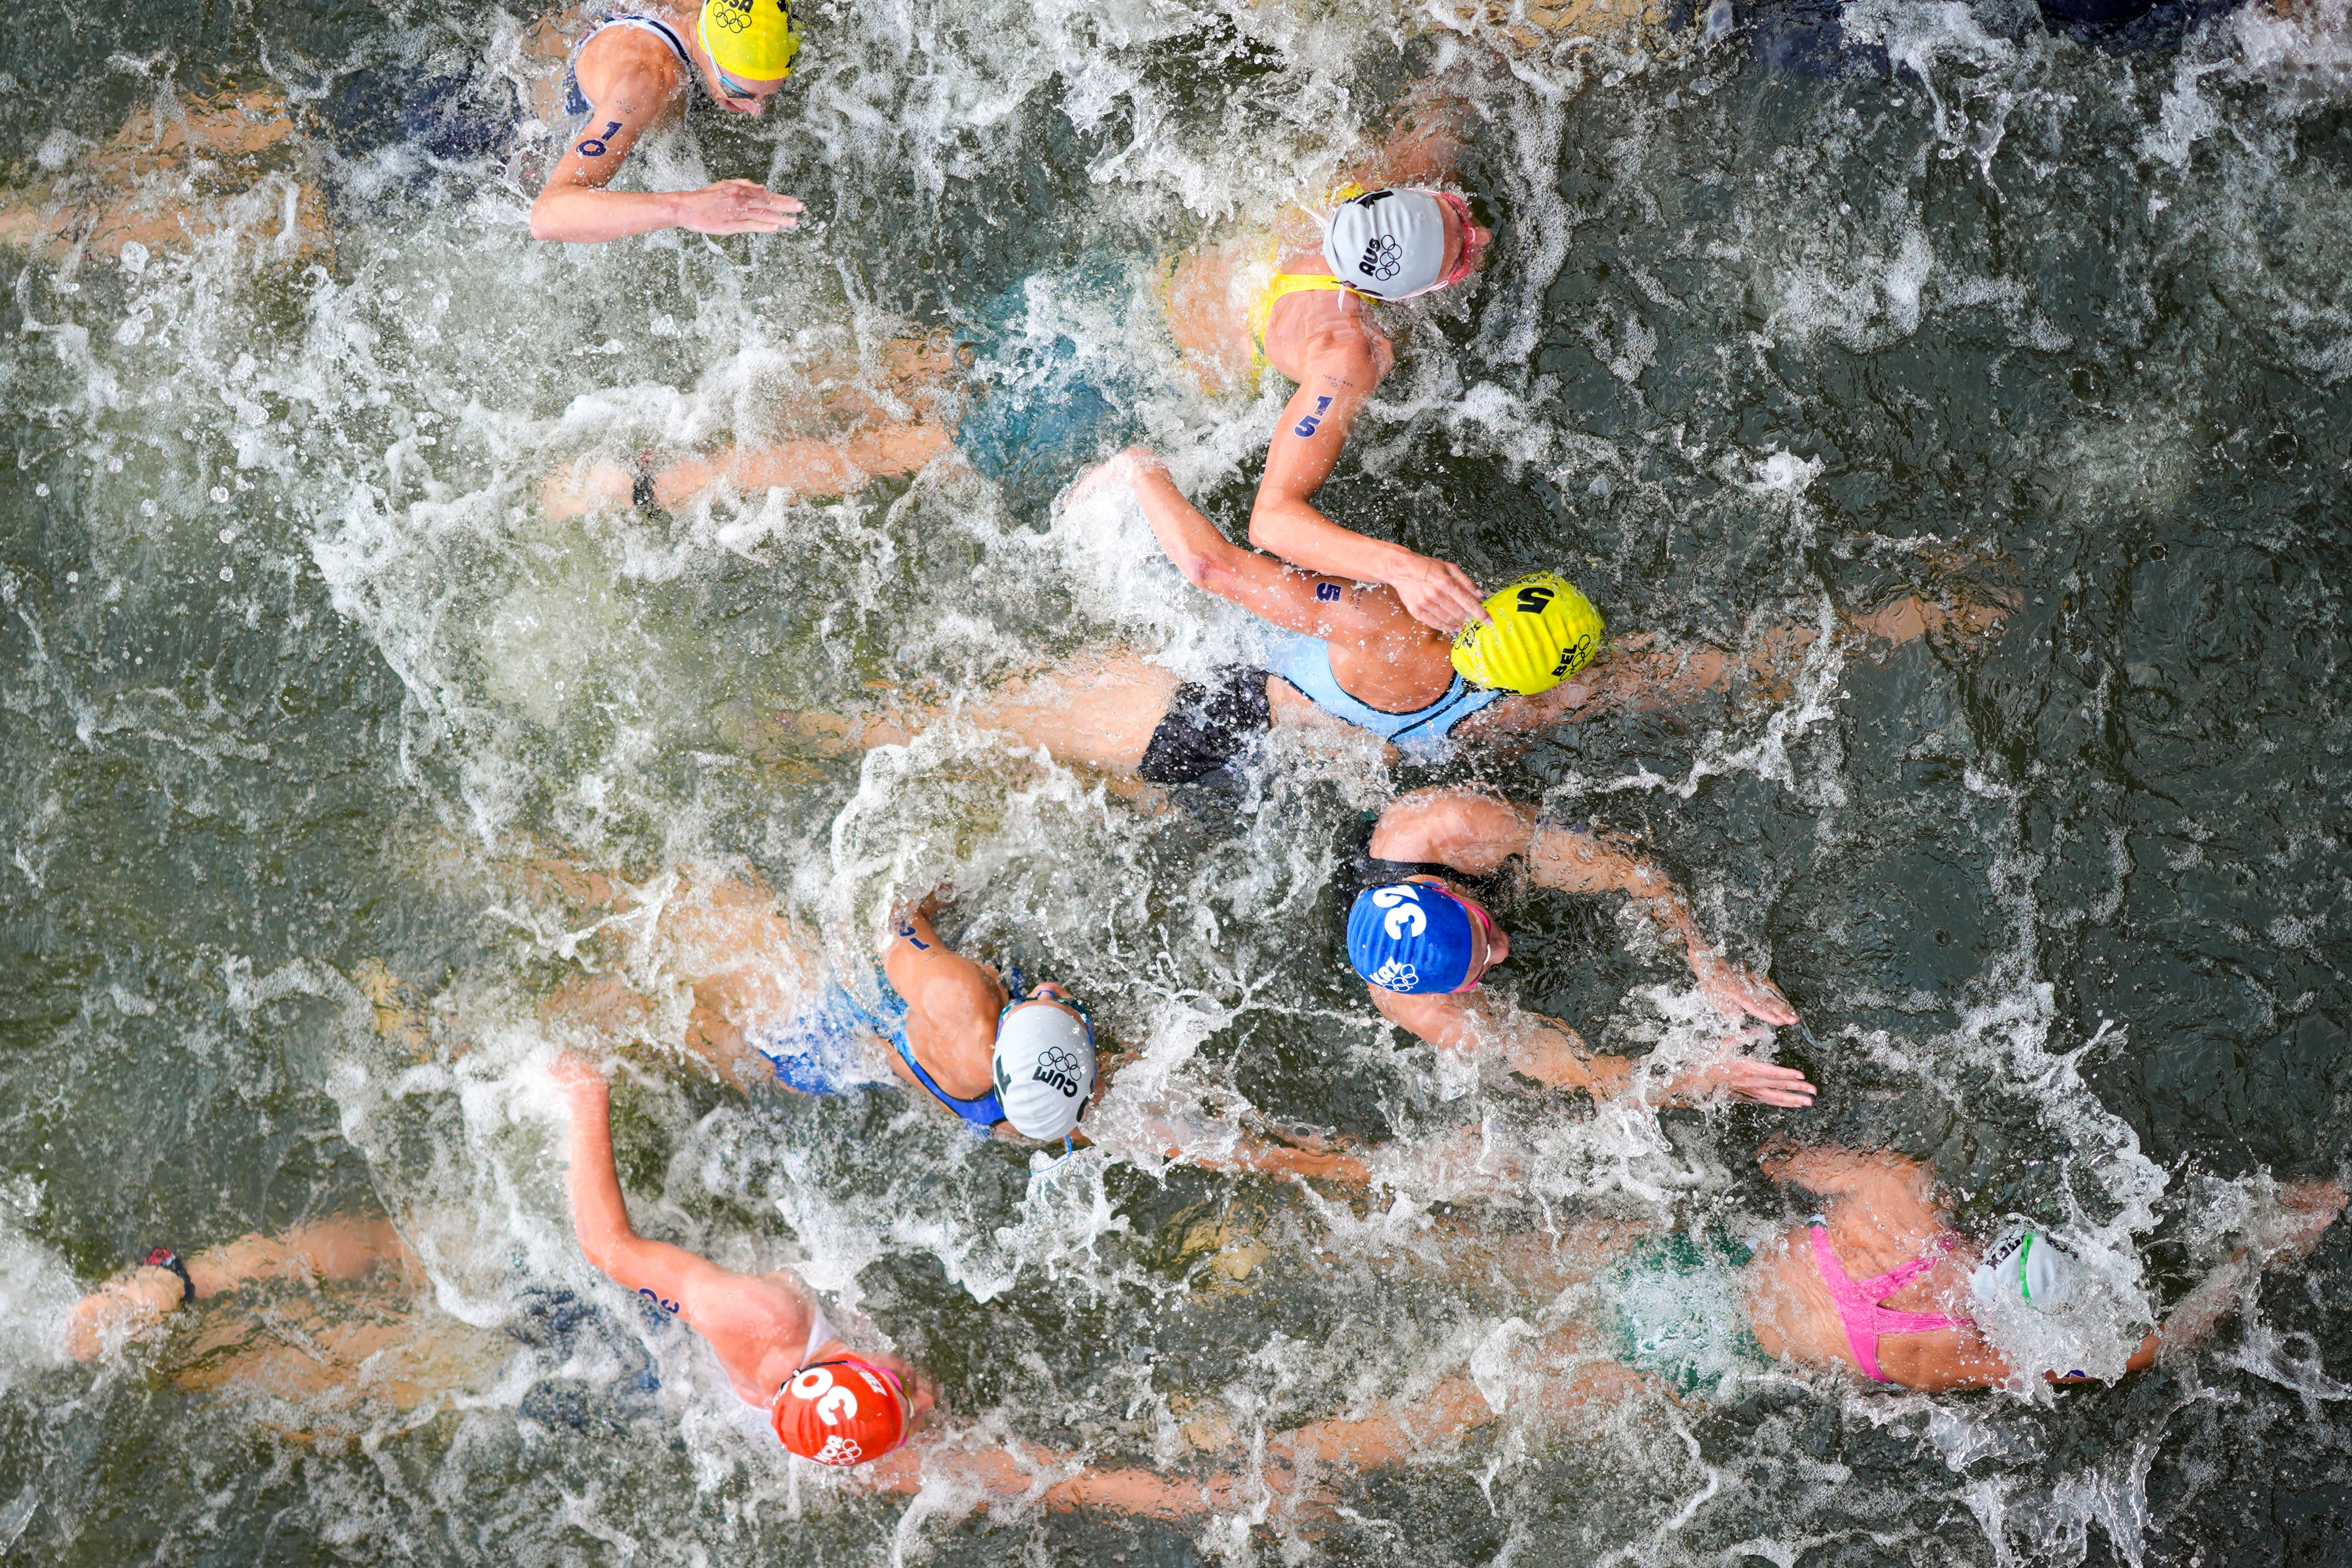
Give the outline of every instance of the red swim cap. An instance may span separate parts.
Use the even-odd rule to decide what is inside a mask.
[[[803,1367],[780,1389],[771,1411],[773,1426],[786,1450],[814,1462],[846,1468],[883,1456],[900,1445],[907,1425],[898,1376],[890,1370],[855,1357],[842,1357]]]

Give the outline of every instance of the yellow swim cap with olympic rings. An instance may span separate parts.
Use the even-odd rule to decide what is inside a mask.
[[[740,85],[755,89],[768,89],[789,76],[800,43],[786,0],[705,0],[698,21],[698,37],[719,69]]]
[[[1577,588],[1557,574],[1541,572],[1520,578],[1484,601],[1492,624],[1475,623],[1455,636],[1451,663],[1467,681],[1527,695],[1540,692],[1588,666],[1600,650],[1606,630],[1601,615]]]

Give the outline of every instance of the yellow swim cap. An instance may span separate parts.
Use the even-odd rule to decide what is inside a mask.
[[[744,86],[761,88],[788,78],[799,44],[786,0],[704,0],[698,26],[700,40],[718,68]]]
[[[1602,617],[1577,588],[1555,573],[1540,572],[1521,578],[1484,601],[1493,624],[1475,623],[1455,636],[1451,660],[1463,678],[1475,684],[1527,694],[1539,693],[1586,667],[1599,652],[1605,631]]]

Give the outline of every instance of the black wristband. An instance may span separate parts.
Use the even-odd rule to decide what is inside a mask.
[[[173,1249],[167,1247],[160,1247],[152,1250],[143,1260],[143,1266],[163,1268],[177,1276],[182,1282],[184,1294],[183,1304],[193,1302],[196,1298],[196,1290],[189,1271],[181,1257]]]

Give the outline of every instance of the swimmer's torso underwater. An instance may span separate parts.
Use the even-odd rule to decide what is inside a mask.
[[[12,461],[0,468],[0,1558],[49,1563],[561,1561],[2171,1563],[2339,1562],[2352,1379],[2352,1239],[2328,1220],[2347,1156],[2343,693],[2351,41],[2344,5],[1331,6],[793,8],[790,62],[709,44],[700,6],[101,11],[70,0],[21,15],[0,100],[0,365]],[[1352,966],[1339,889],[1455,885],[1477,985],[1434,1044]],[[1482,595],[1558,573],[1607,625],[1589,662],[1538,692],[1478,685],[1453,656],[1454,572]],[[1550,875],[1528,848],[1368,838],[1430,790],[1495,801],[1652,866],[1679,900]],[[1339,602],[1360,619],[1305,631],[1239,589],[1193,529],[1297,554],[1297,615]],[[1401,228],[1321,253],[1339,204],[1389,186],[1430,192],[1428,255]],[[1450,284],[1394,302],[1270,280],[1389,257]],[[1764,1104],[1699,1092],[1744,1060],[1818,1086]],[[1164,464],[1163,513],[1118,483],[1078,485],[1130,447]],[[1372,366],[1336,426],[1311,379]]]

